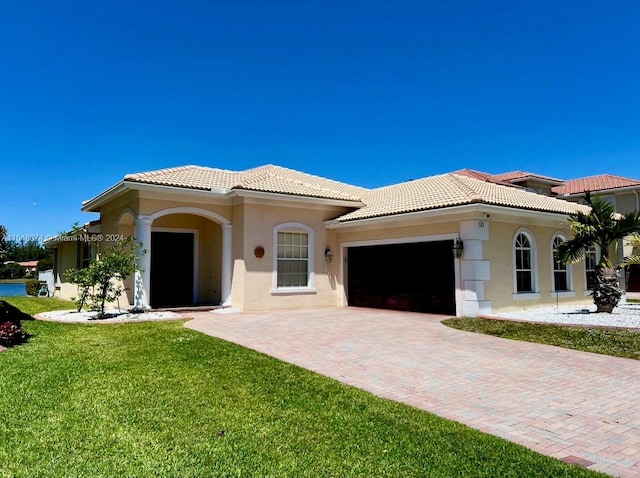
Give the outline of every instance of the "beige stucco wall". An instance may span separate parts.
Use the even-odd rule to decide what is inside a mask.
[[[232,223],[232,255],[233,259],[232,272],[231,299],[231,304],[234,308],[242,310],[244,306],[245,292],[244,284],[246,275],[245,260],[245,230],[244,226],[245,218],[245,208],[244,204],[238,204],[233,208]]]
[[[78,293],[77,286],[68,282],[65,273],[66,269],[77,268],[77,242],[62,242],[57,245],[56,262],[54,272],[55,287],[54,292],[54,296],[62,299],[71,300],[77,297]]]
[[[492,311],[497,312],[522,309],[532,307],[554,306],[557,302],[563,305],[576,304],[591,304],[591,298],[585,290],[584,262],[571,265],[570,270],[572,281],[572,293],[562,293],[557,296],[552,292],[553,288],[552,250],[551,241],[556,233],[563,234],[566,239],[571,237],[568,230],[556,227],[529,225],[523,228],[535,238],[536,251],[537,277],[539,298],[521,299],[515,294],[514,277],[514,238],[517,231],[521,230],[520,224],[490,222],[489,240],[484,242],[483,247],[484,258],[490,262],[491,274],[491,280],[485,282],[485,293],[487,300],[491,301]]]
[[[618,213],[625,214],[634,211],[638,210],[638,200],[635,194],[631,192],[626,192],[624,193],[615,194],[615,199],[616,209]]]
[[[238,282],[242,284],[242,292],[233,295],[233,306],[249,311],[257,310],[308,307],[329,307],[338,305],[337,273],[339,272],[336,235],[325,228],[323,222],[333,218],[341,212],[341,208],[305,205],[284,207],[275,207],[270,204],[245,203],[241,208],[242,212],[234,216],[234,255],[236,259],[236,266],[234,270],[234,289]],[[298,222],[314,229],[314,259],[313,264],[315,292],[297,293],[280,293],[274,290],[274,228],[282,223]],[[326,262],[324,253],[327,246],[336,254],[334,260],[330,263]],[[265,251],[263,258],[257,258],[253,252],[260,245]],[[242,274],[245,281],[236,281],[237,274]]]

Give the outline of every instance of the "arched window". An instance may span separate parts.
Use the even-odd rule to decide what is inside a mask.
[[[553,292],[566,292],[572,290],[571,281],[570,266],[562,263],[558,250],[558,247],[567,240],[562,235],[555,235],[552,241],[552,253],[553,287]]]
[[[281,292],[310,291],[314,286],[314,229],[301,223],[285,223],[275,226],[274,231],[274,267],[273,292]]]
[[[532,293],[536,292],[536,257],[535,244],[532,235],[527,232],[519,231],[514,238],[514,271],[515,293]]]
[[[594,288],[596,277],[596,273],[595,273],[599,258],[598,249],[596,246],[591,246],[585,254],[585,278],[586,290],[593,290]]]

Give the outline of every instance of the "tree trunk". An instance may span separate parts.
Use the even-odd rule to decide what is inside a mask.
[[[622,292],[619,282],[617,271],[613,268],[608,268],[599,265],[596,269],[596,277],[593,295],[593,300],[597,307],[597,312],[602,312],[611,313],[620,300]]]

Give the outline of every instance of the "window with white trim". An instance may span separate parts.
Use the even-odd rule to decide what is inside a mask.
[[[273,287],[275,291],[286,291],[295,290],[308,291],[314,287],[313,258],[314,236],[313,228],[300,223],[286,223],[278,225],[274,229],[275,252],[274,257],[274,276]]]
[[[553,292],[565,292],[571,290],[569,269],[567,265],[562,263],[558,249],[560,245],[567,240],[563,237],[558,235],[553,238],[552,246],[553,288]]]
[[[534,253],[534,249],[532,246],[532,240],[527,233],[521,232],[515,236],[514,245],[514,253],[515,257],[514,261],[515,271],[515,288],[517,293],[528,293],[535,292],[535,282],[534,277],[535,271],[534,266],[535,262]]]
[[[591,246],[586,252],[584,261],[585,265],[585,278],[586,290],[593,290],[595,285],[596,277],[596,267],[598,263],[598,257],[597,250],[595,246]]]
[[[278,255],[278,263],[277,272],[278,276],[277,287],[306,287],[308,284],[308,279],[309,263],[308,265],[309,253],[308,234],[305,232],[278,232],[278,243],[277,247]]]

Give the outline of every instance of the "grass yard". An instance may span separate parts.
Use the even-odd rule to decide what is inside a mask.
[[[23,324],[32,337],[28,343],[0,353],[0,476],[136,476],[313,477],[508,476],[519,477],[602,476],[546,457],[514,444],[395,402],[389,401],[256,352],[184,328],[181,321],[102,325],[85,325],[30,321]],[[51,307],[47,299],[27,298],[30,314]],[[8,301],[19,307],[21,298]]]
[[[634,359],[640,359],[640,331],[630,330],[564,326],[525,323],[502,320],[471,318],[453,318],[442,321],[444,325],[461,330],[486,334],[504,338],[526,341],[558,346],[566,348],[608,355]]]

